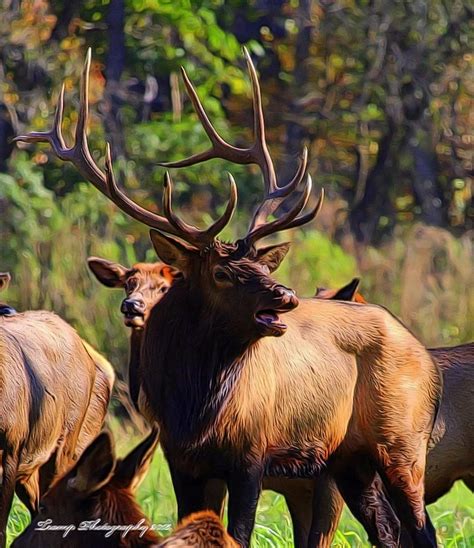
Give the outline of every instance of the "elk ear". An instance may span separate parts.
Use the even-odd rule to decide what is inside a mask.
[[[99,282],[108,287],[117,288],[125,287],[124,286],[129,271],[130,270],[120,264],[109,261],[108,260],[96,257],[89,257],[87,260],[88,266]]]
[[[159,429],[155,426],[147,437],[122,460],[118,462],[116,468],[114,476],[114,480],[120,483],[120,486],[128,488],[133,491],[137,489],[147,473],[159,440]]]
[[[193,254],[197,252],[197,249],[168,235],[165,235],[157,230],[151,229],[150,232],[150,237],[156,252],[161,260],[168,265],[173,267],[181,272],[185,271]]]
[[[161,276],[170,284],[174,282],[173,281],[182,277],[182,273],[180,271],[173,267],[166,265],[168,266],[163,266],[160,272]]]
[[[73,469],[67,482],[67,488],[72,492],[85,496],[97,491],[107,483],[111,479],[115,464],[115,460],[112,439],[108,432],[102,432],[86,449]]]
[[[277,269],[288,252],[291,244],[287,242],[279,244],[273,245],[258,249],[257,254],[256,260],[261,264],[263,264],[269,268],[271,273]]]
[[[331,298],[333,300],[352,301],[356,301],[357,292],[360,282],[360,278],[354,278],[353,280],[338,290],[336,292]]]
[[[11,279],[11,277],[9,273],[0,273],[0,291],[7,288]]]

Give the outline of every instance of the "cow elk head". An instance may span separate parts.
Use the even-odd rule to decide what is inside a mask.
[[[162,263],[138,263],[129,268],[117,263],[96,257],[88,257],[88,266],[99,282],[107,287],[124,289],[126,295],[122,302],[121,307],[125,325],[135,329],[143,329],[152,308],[166,293],[173,282],[181,277],[180,272],[174,268]]]
[[[135,498],[135,491],[147,472],[158,442],[158,429],[154,428],[144,440],[123,459],[116,460],[111,435],[107,432],[101,433],[84,452],[75,466],[52,486],[40,501],[39,511],[30,524],[12,545],[16,548],[34,546],[40,548],[53,548],[66,546],[70,548],[85,546],[92,548],[107,546],[141,546],[154,545],[159,540],[150,529],[143,528],[144,536],[140,537],[140,529],[133,531],[121,538],[120,528],[108,538],[104,535],[107,531],[88,529],[79,530],[81,523],[98,521],[99,525],[134,525],[142,522],[145,527],[148,523]],[[48,529],[47,524],[58,527]]]

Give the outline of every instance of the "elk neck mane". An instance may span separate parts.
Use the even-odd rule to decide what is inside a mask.
[[[232,329],[228,321],[200,297],[200,292],[193,289],[188,280],[178,280],[152,311],[143,335],[141,359],[142,378],[147,379],[144,385],[145,391],[163,430],[163,436],[166,437],[166,431],[171,432],[174,440],[179,440],[178,444],[188,446],[204,437],[208,429],[225,405],[238,380],[253,341],[243,340]]]

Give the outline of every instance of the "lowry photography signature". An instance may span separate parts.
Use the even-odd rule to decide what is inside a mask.
[[[100,519],[83,521],[78,524],[54,524],[52,519],[47,519],[39,522],[35,528],[36,531],[62,532],[62,537],[65,538],[72,532],[87,532],[92,531],[104,533],[104,537],[108,538],[119,532],[124,539],[129,533],[138,531],[139,536],[142,537],[150,530],[163,532],[170,531],[171,525],[153,524],[149,524],[143,519],[134,524],[125,524],[115,525],[107,523],[103,523]]]

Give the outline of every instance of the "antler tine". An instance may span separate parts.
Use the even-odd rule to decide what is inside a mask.
[[[228,172],[227,174],[230,187],[230,196],[225,210],[222,216],[206,230],[206,237],[211,239],[217,236],[230,221],[235,211],[236,206],[237,202],[237,187],[234,179],[232,175]]]
[[[313,220],[318,214],[322,207],[324,201],[325,193],[324,188],[321,188],[320,195],[317,203],[314,208],[307,213],[301,216],[296,218],[286,226],[285,225],[285,230],[298,227],[303,225]]]
[[[290,223],[292,223],[298,215],[304,208],[309,198],[312,187],[312,180],[309,174],[308,174],[305,186],[302,192],[296,202],[285,215],[275,220],[258,226],[247,234],[245,240],[249,246],[253,246],[257,240],[276,232],[286,229]]]
[[[251,159],[249,158],[247,149],[236,147],[225,141],[217,132],[210,120],[184,68],[181,67],[182,76],[188,94],[198,117],[203,127],[211,142],[211,146],[208,150],[179,161],[171,162],[159,162],[160,166],[176,168],[185,167],[197,164],[213,158],[221,158],[236,163],[250,163]]]
[[[87,135],[87,130],[89,118],[89,79],[91,60],[91,50],[89,47],[81,76],[80,93],[80,103],[78,120],[75,132],[75,141],[72,147],[67,147],[61,132],[64,109],[64,83],[60,92],[52,129],[46,132],[32,132],[15,138],[14,141],[21,141],[30,143],[39,142],[46,142],[50,144],[55,155],[62,160],[71,162],[77,168],[81,175],[125,212],[135,219],[149,226],[185,239],[188,235],[186,231],[182,232],[167,219],[140,206],[124,194],[117,186],[114,175],[112,165],[110,147],[108,143],[106,149],[105,175],[94,161],[89,149]]]
[[[168,172],[166,172],[164,178],[164,188],[162,201],[164,214],[173,227],[180,233],[184,233],[195,238],[199,231],[197,228],[186,223],[175,215],[172,209],[172,181]]]
[[[168,172],[165,174],[163,200],[163,209],[166,217],[174,227],[182,233],[186,233],[186,241],[198,244],[207,244],[214,239],[229,222],[235,210],[237,199],[237,188],[232,175],[228,172],[228,178],[230,185],[230,197],[225,210],[222,216],[206,229],[202,231],[191,225],[189,225],[177,217],[172,210],[172,181]]]
[[[112,164],[110,143],[107,143],[106,148],[105,171],[107,194],[114,203],[123,211],[135,219],[145,224],[150,227],[166,232],[186,240],[186,235],[168,221],[169,220],[142,207],[137,204],[127,196],[118,186],[116,182]]]
[[[11,142],[24,142],[29,143],[42,142],[46,142],[50,144],[56,154],[60,159],[64,159],[64,154],[67,148],[63,138],[61,129],[63,117],[64,105],[64,97],[65,87],[63,82],[58,99],[58,103],[55,112],[53,126],[51,130],[44,132],[31,132],[25,135],[16,136]]]
[[[256,70],[246,46],[242,48],[244,53],[251,81],[254,119],[254,127],[255,141],[251,149],[255,158],[255,163],[257,163],[262,171],[265,188],[265,194],[269,195],[278,189],[274,166],[266,143],[265,134],[265,125],[260,86]]]

